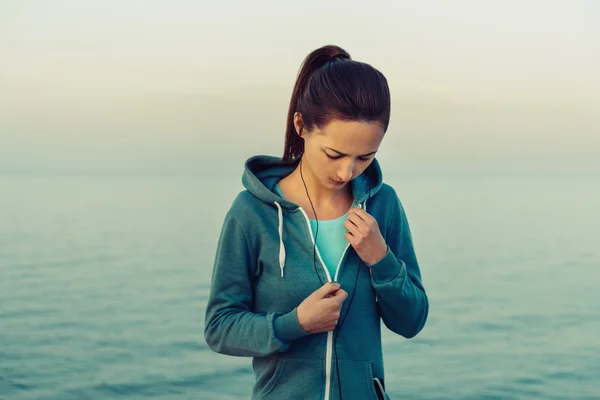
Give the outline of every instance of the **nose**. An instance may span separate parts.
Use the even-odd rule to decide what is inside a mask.
[[[338,176],[340,181],[348,182],[352,179],[353,173],[353,164],[352,162],[348,162],[341,166],[337,173]]]

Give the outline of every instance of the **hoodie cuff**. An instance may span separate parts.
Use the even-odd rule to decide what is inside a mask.
[[[399,275],[403,266],[401,262],[400,264],[389,247],[385,257],[375,264],[369,266],[373,280],[377,283],[380,284],[386,283],[391,281]]]
[[[295,308],[287,314],[277,316],[274,320],[274,326],[275,334],[278,339],[283,342],[289,342],[310,335],[305,331],[304,331],[299,323],[297,316],[297,308]]]

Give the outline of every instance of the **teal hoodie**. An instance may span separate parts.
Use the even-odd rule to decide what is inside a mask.
[[[392,331],[406,338],[413,337],[422,330],[428,316],[429,302],[421,280],[421,276],[405,212],[394,189],[382,181],[382,172],[375,159],[366,172],[352,180],[354,206],[361,207],[374,217],[388,246],[388,253],[377,264],[367,267],[349,244],[339,263],[335,276],[330,276],[317,251],[317,272],[313,265],[313,236],[307,214],[297,205],[284,199],[272,191],[276,183],[295,169],[297,162],[285,163],[276,157],[256,156],[247,160],[242,180],[245,190],[238,195],[225,217],[217,247],[209,299],[206,311],[204,335],[208,346],[216,352],[233,356],[253,357],[253,367],[256,377],[251,399],[272,399],[377,400],[373,378],[385,381],[381,337],[381,320]],[[328,281],[339,282],[349,295],[343,305],[338,325],[334,331],[308,335],[302,328],[297,319],[297,305]]]

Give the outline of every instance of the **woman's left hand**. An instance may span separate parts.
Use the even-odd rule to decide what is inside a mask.
[[[381,233],[376,220],[369,214],[361,208],[355,207],[349,210],[348,218],[343,226],[349,231],[345,235],[346,239],[353,247],[361,259],[368,265],[373,265],[383,259],[387,252],[387,245]]]

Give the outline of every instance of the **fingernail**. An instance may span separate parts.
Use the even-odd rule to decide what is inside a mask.
[[[333,286],[337,289],[341,287],[342,286],[338,283],[334,283]]]

